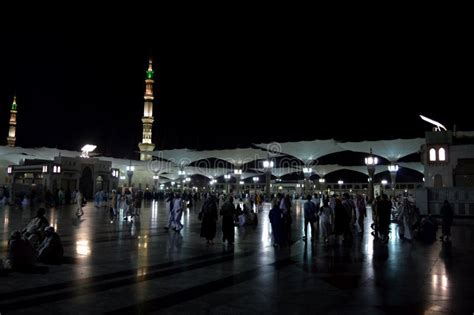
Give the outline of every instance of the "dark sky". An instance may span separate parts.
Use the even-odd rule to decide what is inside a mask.
[[[438,120],[451,128],[454,123],[461,129],[474,131],[474,124],[463,108],[472,106],[472,49],[466,31],[453,27],[436,29],[428,27],[382,30],[375,27],[362,30],[356,27],[338,28],[329,25],[323,29],[289,24],[278,27],[259,25],[229,27],[225,25],[195,26],[181,30],[172,28],[140,29],[136,31],[104,30],[0,31],[0,101],[1,141],[6,143],[8,112],[13,94],[17,93],[19,113],[18,120],[17,144],[24,147],[45,146],[77,150],[85,143],[97,143],[99,152],[118,157],[130,156],[141,139],[144,83],[148,54],[154,56],[156,73],[153,139],[160,149],[186,147],[202,149],[244,147],[252,143],[276,141],[292,141],[331,138],[350,140],[420,137],[430,126],[419,119],[418,113]]]

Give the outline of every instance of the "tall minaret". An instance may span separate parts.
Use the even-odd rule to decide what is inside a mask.
[[[143,137],[142,142],[138,144],[140,151],[140,160],[144,161],[151,160],[152,156],[146,153],[154,150],[155,146],[152,142],[152,125],[154,121],[153,114],[153,102],[154,98],[153,93],[153,85],[154,81],[153,78],[154,72],[152,66],[152,61],[150,57],[149,62],[148,70],[146,72],[146,81],[145,79],[146,86],[144,98],[144,115],[142,119],[143,125]]]
[[[16,137],[16,126],[17,122],[16,121],[17,111],[16,96],[14,96],[14,97],[10,112],[10,118],[9,125],[10,125],[9,129],[9,133],[7,138],[8,146],[13,147],[15,147]]]

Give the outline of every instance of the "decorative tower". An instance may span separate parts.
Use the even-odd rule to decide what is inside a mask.
[[[153,78],[154,72],[152,66],[152,61],[150,57],[149,62],[149,66],[146,72],[146,79],[145,81],[146,85],[144,99],[144,115],[142,119],[143,125],[143,137],[142,142],[138,144],[140,151],[140,160],[144,161],[151,160],[152,156],[146,152],[152,152],[156,146],[152,142],[152,126],[154,121],[153,114],[153,102],[154,98],[153,93],[153,85],[154,81]]]
[[[7,138],[8,146],[13,147],[15,147],[16,137],[17,111],[16,96],[14,96],[14,97],[10,112],[10,118],[9,125],[10,125],[9,129],[9,133]]]

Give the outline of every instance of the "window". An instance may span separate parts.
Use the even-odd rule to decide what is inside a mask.
[[[440,148],[438,152],[439,161],[446,161],[446,152],[444,148]]]
[[[432,147],[429,151],[429,160],[432,161],[436,161],[436,150],[433,148]]]

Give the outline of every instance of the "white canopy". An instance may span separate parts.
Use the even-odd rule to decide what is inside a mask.
[[[351,142],[342,142],[338,145],[345,150],[357,152],[369,153],[372,148],[372,154],[380,156],[390,161],[390,162],[394,162],[401,158],[410,154],[418,152],[420,148],[425,142],[425,138],[417,138],[413,139],[403,139],[387,140],[373,141]]]
[[[175,149],[171,150],[153,151],[149,153],[155,157],[162,159],[166,159],[174,164],[179,167],[184,167],[194,162],[208,157],[206,154],[203,154],[204,151],[194,151],[187,149]]]
[[[302,171],[301,168],[287,167],[282,167],[280,168],[272,168],[271,172],[272,174],[273,175],[277,177],[281,177],[285,175]],[[264,173],[266,169],[260,168],[255,170],[260,173]]]
[[[420,162],[402,162],[397,164],[399,164],[399,166],[411,169],[419,172],[422,174],[424,174],[424,165]]]
[[[293,142],[261,144],[256,144],[256,146],[273,152],[283,153],[289,155],[293,156],[302,161],[303,163],[308,164],[313,161],[325,155],[346,150],[340,147],[339,147],[337,142],[333,138],[328,140],[319,140],[307,141]]]
[[[196,151],[208,158],[217,158],[228,162],[238,167],[251,162],[262,159],[266,159],[270,156],[276,156],[281,154],[272,154],[263,150],[259,149],[247,148],[236,148],[238,149],[220,150]]]

